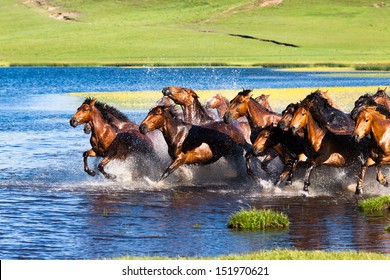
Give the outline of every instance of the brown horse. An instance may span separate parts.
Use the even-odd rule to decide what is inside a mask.
[[[210,128],[226,134],[237,142],[241,144],[246,150],[249,150],[249,131],[247,125],[238,123],[230,124],[226,124],[220,120],[215,120],[205,109],[200,103],[198,95],[192,90],[187,88],[174,87],[170,86],[172,87],[167,87],[162,90],[164,96],[167,96],[173,100],[175,104],[180,105],[183,111],[183,120],[188,123],[195,125],[201,125],[210,124]]]
[[[240,166],[244,166],[243,149],[237,142],[226,134],[219,131],[210,125],[199,126],[186,123],[176,117],[170,106],[157,106],[150,111],[139,127],[141,133],[145,134],[158,128],[162,133],[168,146],[168,152],[172,160],[171,164],[166,169],[161,176],[160,181],[164,179],[179,167],[185,164],[190,165],[203,165],[212,163],[223,157],[227,158],[232,163]]]
[[[251,134],[250,138],[252,143],[254,142],[257,136],[263,128],[267,127],[270,125],[275,125],[275,127],[281,118],[281,115],[275,112],[270,111],[261,105],[253,99],[251,94],[252,90],[244,90],[238,93],[236,97],[230,102],[229,108],[224,115],[224,119],[225,123],[231,123],[232,121],[244,116],[246,116],[250,125],[251,130]]]
[[[195,125],[199,124],[203,124],[208,122],[212,122],[216,120],[211,114],[209,114],[201,104],[198,96],[192,89],[171,86],[163,89],[162,91],[163,95],[168,97],[176,104],[180,105],[183,111],[184,117],[184,121]]]
[[[230,101],[227,98],[220,94],[215,94],[210,97],[210,98],[206,100],[204,108],[209,109],[216,109],[218,115],[220,119],[223,119],[224,115],[228,109],[230,105]],[[271,111],[272,111],[272,109],[268,101],[269,95],[265,95],[263,94],[255,98],[255,102],[256,101],[264,107]]]
[[[158,159],[157,155],[154,150],[152,141],[147,137],[140,133],[136,124],[132,122],[122,113],[116,109],[106,104],[91,98],[87,98],[70,120],[70,125],[73,127],[83,124],[89,124],[91,131],[90,143],[93,148],[83,153],[84,165],[84,169],[89,175],[93,176],[97,173],[89,168],[88,163],[88,157],[104,157],[98,166],[98,170],[107,178],[115,179],[115,175],[107,173],[104,168],[112,159],[120,159],[124,160],[128,155],[136,155],[136,161],[142,162],[145,158]]]
[[[270,105],[268,101],[268,99],[270,95],[261,94],[261,95],[255,98],[255,102],[256,101],[264,107],[270,111],[273,111],[271,106]]]
[[[310,109],[302,106],[295,111],[295,113],[290,123],[293,133],[298,131],[300,129],[304,129],[305,153],[308,159],[308,167],[305,174],[303,191],[307,192],[310,185],[310,177],[314,168],[323,164],[339,166],[349,166],[362,167],[362,162],[368,158],[368,147],[366,142],[358,144],[355,143],[350,135],[342,135],[336,134],[328,130],[323,124],[323,120],[317,120],[313,115]],[[356,189],[356,194],[360,194],[362,186],[358,182]]]
[[[383,89],[378,88],[376,93],[372,96],[376,103],[381,105],[385,107],[388,110],[386,111],[390,111],[390,97],[386,94],[387,87]]]
[[[390,120],[376,110],[376,106],[372,106],[370,107],[364,108],[357,114],[356,125],[354,131],[354,137],[357,142],[359,142],[367,135],[371,136],[370,158],[364,163],[363,169],[359,177],[361,186],[363,187],[364,176],[368,166],[375,165],[377,173],[377,181],[381,184],[387,187],[388,183],[385,176],[381,173],[381,166],[390,164]]]

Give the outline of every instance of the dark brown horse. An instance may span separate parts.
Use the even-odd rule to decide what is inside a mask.
[[[84,124],[89,124],[91,131],[90,143],[93,148],[83,153],[84,165],[84,169],[89,175],[94,176],[95,172],[88,167],[88,157],[104,157],[98,166],[99,171],[107,178],[115,179],[115,175],[107,173],[104,168],[112,159],[119,159],[123,160],[130,155],[136,156],[136,160],[141,162],[145,159],[158,159],[157,155],[154,150],[152,141],[147,137],[140,133],[136,124],[130,121],[125,115],[115,108],[91,98],[87,98],[70,120],[70,125],[74,127]]]
[[[200,126],[188,124],[177,118],[171,110],[171,106],[157,106],[150,111],[139,127],[141,133],[145,134],[158,128],[162,133],[168,146],[168,153],[172,159],[171,163],[161,176],[160,181],[164,179],[179,167],[185,164],[190,165],[203,165],[215,162],[223,157],[237,166],[244,166],[243,149],[237,142],[226,134],[219,131],[211,125]]]
[[[285,180],[287,184],[291,184],[294,172],[299,161],[306,161],[305,151],[303,143],[303,136],[294,134],[288,128],[295,111],[298,107],[298,103],[294,104],[293,103],[288,105],[282,113],[282,119],[279,121],[278,126],[271,125],[265,128],[260,132],[252,146],[252,156],[258,156],[265,155],[269,150],[273,149],[280,158],[284,166],[284,167],[274,185],[278,185]],[[268,163],[263,161],[262,164],[268,165]],[[251,156],[248,154],[247,158]]]
[[[387,117],[377,111],[376,106],[362,108],[358,114],[356,120],[356,125],[354,131],[355,141],[360,142],[365,136],[370,135],[371,142],[370,157],[364,164],[362,171],[359,177],[361,188],[363,187],[365,173],[368,167],[372,165],[376,165],[377,177],[377,181],[381,184],[387,187],[388,183],[385,176],[381,173],[381,166],[390,164],[390,120],[385,118]]]
[[[310,185],[310,177],[313,169],[323,164],[339,166],[350,166],[355,167],[358,171],[358,167],[362,168],[362,162],[368,158],[368,147],[366,142],[358,144],[355,143],[350,135],[341,134],[343,135],[336,134],[328,130],[323,119],[317,120],[312,113],[313,107],[312,106],[306,107],[301,106],[296,111],[291,121],[290,126],[293,132],[297,132],[300,128],[304,130],[305,150],[305,154],[308,159],[308,167],[305,174],[303,191],[307,192]],[[356,189],[356,194],[360,194],[362,186],[358,182]]]

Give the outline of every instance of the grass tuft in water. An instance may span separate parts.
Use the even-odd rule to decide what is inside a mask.
[[[282,213],[278,212],[268,209],[259,210],[252,208],[250,209],[243,209],[231,215],[228,221],[228,227],[230,228],[244,230],[262,230],[270,228],[283,228],[289,226],[289,221],[288,216]]]
[[[365,212],[377,212],[387,208],[390,208],[390,195],[384,195],[386,196],[373,197],[366,199],[363,200],[359,202],[359,209]]]

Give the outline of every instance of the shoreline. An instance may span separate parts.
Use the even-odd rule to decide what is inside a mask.
[[[244,64],[236,63],[119,63],[97,63],[62,62],[40,63],[8,63],[0,62],[0,68],[34,67],[111,67],[134,68],[142,68],[146,67],[161,68],[170,68],[213,67],[230,68],[234,67],[251,68],[270,68],[288,71],[327,71],[339,72],[340,71],[390,71],[390,63],[313,63],[248,63]]]

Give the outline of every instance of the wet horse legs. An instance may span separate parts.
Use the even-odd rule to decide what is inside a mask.
[[[84,170],[85,172],[91,176],[95,176],[96,175],[95,171],[91,170],[88,165],[88,157],[96,157],[96,153],[91,149],[92,150],[85,151],[83,154]]]

